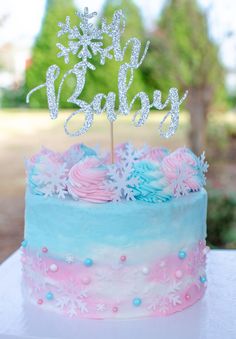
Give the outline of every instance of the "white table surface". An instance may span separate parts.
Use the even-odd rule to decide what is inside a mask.
[[[19,338],[39,338],[94,339],[236,339],[236,251],[223,251],[210,251],[208,259],[208,288],[205,297],[195,305],[181,312],[168,317],[126,321],[118,320],[82,320],[66,318],[57,314],[46,312],[36,306],[25,303],[21,293],[21,278],[20,251],[16,252],[0,266],[0,339]]]

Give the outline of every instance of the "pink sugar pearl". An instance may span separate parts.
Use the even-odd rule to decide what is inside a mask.
[[[43,303],[43,300],[42,299],[38,299],[37,303],[40,305],[44,304]]]
[[[47,253],[48,251],[47,247],[43,247],[42,250],[43,253]]]
[[[118,311],[118,307],[116,306],[115,305],[112,309],[113,313],[117,313]]]
[[[82,279],[82,283],[86,285],[90,284],[91,280],[90,277],[85,277]]]
[[[120,258],[121,261],[124,262],[126,261],[127,257],[124,255],[123,254]]]
[[[187,295],[186,293],[185,298],[187,301],[191,299],[191,297],[188,293]]]

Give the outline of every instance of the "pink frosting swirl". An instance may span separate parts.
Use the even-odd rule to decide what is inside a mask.
[[[166,157],[169,153],[168,149],[160,147],[152,147],[154,148],[149,148],[147,152],[142,158],[143,159],[155,161],[160,162]]]
[[[107,172],[106,168],[102,165],[101,161],[95,157],[89,157],[76,164],[70,169],[69,176],[68,190],[74,198],[85,200],[90,202],[99,203],[107,202],[112,200],[113,193],[106,187],[106,180]]]
[[[171,187],[175,196],[185,195],[190,191],[198,191],[201,187],[199,175],[197,168],[197,158],[189,149],[185,148],[179,148],[174,152],[165,157],[162,161],[161,166],[162,172],[163,172],[168,183]]]
[[[63,162],[63,158],[61,154],[53,151],[44,147],[42,147],[40,151],[41,152],[39,152],[31,157],[26,163],[26,168],[27,172],[28,172],[34,168],[36,164],[40,162],[44,159],[48,159],[51,163],[58,164],[62,164]]]

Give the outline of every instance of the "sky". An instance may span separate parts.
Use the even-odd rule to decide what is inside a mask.
[[[45,0],[0,0],[0,19],[6,15],[6,18],[3,27],[0,31],[0,45],[9,42],[20,44],[27,47],[32,45],[35,37],[39,30],[44,11]],[[209,24],[211,36],[220,44],[220,54],[225,65],[231,69],[236,69],[236,21],[235,17],[236,11],[236,0],[198,0],[199,4],[209,13]],[[166,0],[134,0],[141,10],[143,15],[144,20],[149,28],[153,22],[158,16]],[[81,8],[89,5],[90,10],[99,11],[104,1],[105,0],[75,0],[76,5]]]

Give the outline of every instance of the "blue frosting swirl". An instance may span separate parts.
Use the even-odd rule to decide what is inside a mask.
[[[134,164],[133,168],[132,176],[139,179],[139,184],[133,188],[135,199],[153,203],[161,202],[165,202],[172,199],[172,195],[168,190],[168,186],[163,175],[160,170],[157,164],[149,161],[141,161]]]

